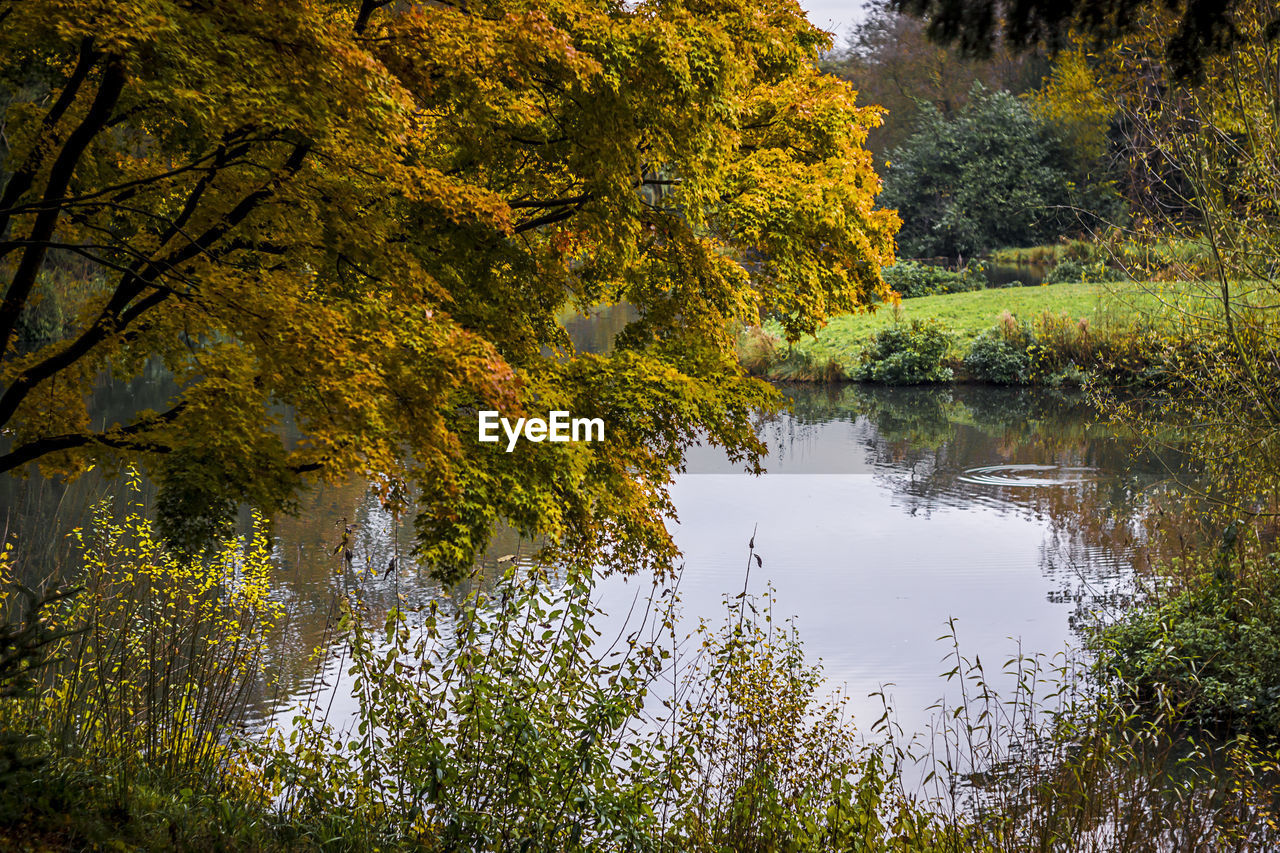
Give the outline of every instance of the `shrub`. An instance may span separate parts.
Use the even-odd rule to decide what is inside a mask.
[[[1027,350],[1030,361],[1031,379],[1050,384],[1062,384],[1052,379],[1055,375],[1070,376],[1084,376],[1083,371],[1097,366],[1100,359],[1102,345],[1109,342],[1106,335],[1099,335],[1086,318],[1076,318],[1065,312],[1057,313],[1044,311],[1032,322]]]
[[[919,257],[981,254],[999,246],[1029,245],[1045,241],[1071,225],[1064,208],[1072,203],[1071,177],[1051,126],[1038,118],[1027,103],[1007,92],[990,91],[976,84],[962,107],[949,116],[929,104],[920,109],[916,132],[890,153],[880,204],[898,210],[904,224],[896,237],[903,252]]]
[[[953,376],[952,368],[945,363],[951,344],[950,336],[937,321],[924,322],[912,321],[907,325],[895,325],[878,332],[862,355],[862,362],[855,371],[853,379],[896,385],[906,385],[949,381]]]
[[[981,265],[972,263],[961,272],[949,270],[943,267],[909,260],[901,260],[881,271],[886,283],[904,299],[977,290],[985,286]]]
[[[1107,265],[1104,261],[1084,261],[1068,257],[1055,265],[1046,276],[1045,282],[1050,284],[1079,282],[1092,283],[1123,281],[1127,278],[1124,273]]]
[[[163,548],[137,503],[123,520],[114,520],[107,501],[97,505],[88,529],[75,531],[81,556],[77,583],[84,589],[60,602],[45,620],[54,640],[45,649],[45,658],[55,660],[41,689],[15,698],[3,706],[0,723],[41,736],[55,758],[72,757],[91,772],[109,775],[122,792],[138,775],[195,788],[216,788],[225,777],[232,754],[228,736],[238,731],[250,693],[261,673],[268,634],[280,620],[282,607],[270,599],[271,547],[261,518],[250,542],[228,539],[204,558],[179,558]],[[14,593],[6,591],[0,602],[7,610],[14,606]],[[136,496],[142,489],[136,475],[130,486]]]
[[[740,333],[737,343],[737,356],[740,364],[752,375],[779,381],[818,382],[835,382],[848,379],[843,367],[835,359],[817,357],[801,349],[789,346],[779,337],[763,327],[752,326],[746,328]]]
[[[964,360],[965,369],[971,378],[981,381],[1005,385],[1024,384],[1029,380],[1030,360],[1025,345],[1019,345],[1010,341],[997,328],[985,332],[974,340]]]
[[[961,655],[953,621],[945,678],[961,687],[963,700],[947,710],[929,737],[940,770],[932,777],[933,805],[956,812],[976,813],[983,840],[999,851],[1038,851],[1275,850],[1278,833],[1275,806],[1276,752],[1249,738],[1220,739],[1187,729],[1175,709],[1162,704],[1154,714],[1136,714],[1131,693],[1124,685],[1102,677],[1075,655],[1015,655],[1003,665],[1001,675],[1010,688],[1000,688],[980,658]],[[958,839],[948,850],[976,849],[970,839]],[[967,784],[956,786],[957,775]]]
[[[780,381],[833,383],[849,379],[839,361],[832,358],[823,358],[798,349],[792,349],[785,357],[776,362],[768,372],[768,379]]]
[[[285,813],[305,825],[326,819],[346,844],[386,847],[392,839],[418,843],[422,849],[579,851],[612,850],[930,850],[937,825],[931,816],[911,808],[878,751],[861,745],[839,702],[824,703],[817,694],[822,673],[806,662],[794,632],[772,622],[771,599],[730,598],[721,630],[702,626],[688,644],[675,645],[672,585],[650,600],[651,620],[615,648],[598,642],[603,614],[593,600],[591,576],[580,571],[557,575],[537,566],[515,566],[466,595],[456,609],[434,605],[413,619],[393,609],[382,630],[366,627],[359,602],[348,602],[342,625],[348,647],[343,659],[358,706],[354,730],[337,731],[323,721],[328,694],[316,695],[297,717],[287,738],[276,733],[264,748],[263,765]]]
[[[1102,666],[1131,687],[1143,702],[1166,704],[1181,711],[1182,717],[1195,724],[1261,732],[1270,737],[1280,736],[1280,599],[1273,592],[1244,594],[1232,589],[1230,555],[1218,554],[1192,562],[1198,577],[1190,586],[1169,599],[1133,610],[1118,622],[1102,630],[1094,639]]]

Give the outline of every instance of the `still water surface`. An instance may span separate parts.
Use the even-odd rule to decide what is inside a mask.
[[[880,716],[880,700],[867,695],[886,689],[907,732],[922,731],[948,686],[939,677],[949,645],[936,639],[954,624],[964,652],[996,668],[1016,652],[1053,654],[1079,639],[1073,626],[1105,614],[1127,594],[1135,557],[1142,547],[1142,515],[1165,470],[1155,459],[1134,457],[1080,397],[1044,391],[974,387],[898,389],[800,386],[786,389],[795,409],[757,424],[770,449],[767,474],[755,477],[738,470],[713,448],[695,448],[671,487],[677,514],[670,527],[685,559],[681,588],[684,620],[720,619],[724,598],[742,590],[751,533],[764,565],[750,572],[751,591],[776,590],[775,616],[794,618],[809,655],[821,658],[831,686],[844,686],[857,720],[866,724]],[[358,588],[376,618],[399,599],[414,605],[448,594],[402,556],[397,572],[386,572],[391,556],[409,552],[411,527],[388,516],[365,483],[319,487],[305,497],[299,517],[280,519],[274,529],[279,570],[276,590],[293,614],[274,649],[271,665],[286,686],[304,684],[338,594]],[[92,497],[118,489],[112,480],[83,480],[68,487],[35,479],[2,484],[8,530],[44,546],[28,553],[53,553]],[[606,613],[625,615],[638,588],[648,590],[649,578],[610,577],[597,586]],[[532,545],[503,530],[484,556],[490,567],[503,555],[531,553]],[[355,560],[349,567],[332,551],[345,525],[353,526]],[[149,385],[116,389],[139,407]],[[255,712],[265,713],[276,697],[262,693]],[[127,405],[106,390],[103,407]]]
[[[723,596],[741,590],[751,532],[765,563],[749,575],[752,592],[774,586],[779,614],[794,616],[808,652],[822,658],[829,682],[846,689],[857,719],[870,723],[882,713],[880,698],[868,696],[885,688],[906,731],[924,730],[933,704],[950,691],[940,677],[951,641],[938,641],[954,625],[963,653],[996,671],[1013,654],[1052,654],[1078,642],[1077,626],[1107,617],[1130,592],[1135,557],[1143,546],[1142,514],[1166,470],[1153,458],[1131,458],[1131,448],[1109,434],[1082,399],[1039,391],[962,387],[951,389],[792,388],[795,413],[760,424],[772,452],[767,475],[740,475],[712,452],[695,453],[688,472],[677,478],[672,494],[680,517],[672,529],[687,563],[680,590],[689,616],[715,616]],[[601,584],[606,610],[620,610],[630,599],[621,578]]]

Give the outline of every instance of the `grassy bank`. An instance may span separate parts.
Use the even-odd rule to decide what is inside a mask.
[[[1145,337],[1160,328],[1168,286],[1107,283],[1067,283],[1030,287],[990,289],[906,299],[898,305],[881,306],[878,311],[835,318],[815,336],[788,347],[772,324],[745,331],[740,341],[740,357],[749,370],[771,379],[802,381],[877,380],[862,370],[880,338],[893,328],[926,328],[940,332],[946,345],[937,355],[940,369],[921,382],[955,378],[991,381],[965,366],[977,340],[996,335],[1013,346],[1039,346],[1056,369],[1050,372],[1029,370],[1019,382],[1048,382],[1102,367],[1111,358],[1134,358]],[[1150,365],[1129,364],[1123,372],[1138,372]]]

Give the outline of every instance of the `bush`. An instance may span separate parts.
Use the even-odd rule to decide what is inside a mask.
[[[271,544],[259,517],[252,540],[230,539],[200,558],[178,558],[164,548],[136,502],[124,520],[115,520],[107,501],[96,506],[90,525],[74,532],[80,549],[77,595],[62,598],[44,620],[53,640],[43,649],[50,671],[40,688],[15,697],[0,708],[0,725],[40,735],[56,759],[72,758],[89,771],[110,776],[121,792],[137,777],[193,788],[217,788],[234,756],[229,737],[238,730],[264,664],[268,636],[282,617],[282,606],[270,598]],[[0,602],[7,609],[16,605],[16,593],[6,590]],[[142,490],[135,473],[130,486],[136,496]]]
[[[834,359],[816,357],[805,351],[787,345],[782,339],[765,328],[750,325],[740,333],[737,343],[737,356],[740,364],[752,375],[780,381],[815,382],[836,382],[849,379],[842,366]]]
[[[861,744],[839,701],[825,702],[818,693],[822,671],[806,662],[795,633],[772,620],[772,599],[730,598],[721,628],[700,627],[685,651],[667,646],[675,601],[670,589],[653,593],[653,628],[638,629],[618,650],[597,643],[604,615],[594,601],[591,575],[575,571],[556,576],[536,566],[513,566],[452,608],[433,605],[413,619],[393,609],[381,630],[367,627],[358,600],[344,607],[345,668],[353,680],[358,725],[339,732],[324,721],[330,696],[319,692],[301,709],[287,738],[277,733],[264,745],[262,763],[282,812],[302,826],[329,820],[334,835],[355,848],[386,848],[401,838],[417,850],[679,850],[694,853],[728,850],[933,850],[939,824],[904,798],[880,751]]]
[[[1111,268],[1103,261],[1084,261],[1069,257],[1055,265],[1045,278],[1045,282],[1050,284],[1079,282],[1092,283],[1123,281],[1127,278],[1122,271]]]
[[[1259,731],[1272,738],[1280,734],[1280,599],[1272,593],[1246,595],[1232,589],[1230,555],[1220,554],[1205,558],[1191,569],[1199,575],[1191,586],[1168,600],[1137,609],[1117,623],[1102,630],[1095,639],[1100,665],[1131,687],[1143,702],[1177,708],[1184,720],[1202,726],[1224,726],[1231,729]]]
[[[921,108],[915,133],[891,152],[880,204],[898,210],[904,223],[896,238],[904,253],[920,257],[976,255],[1000,246],[1031,245],[1051,239],[1073,223],[1064,212],[1072,203],[1071,176],[1065,165],[1053,127],[1039,119],[1027,103],[1007,92],[993,92],[975,84],[964,106],[949,116],[929,104]]]
[[[975,339],[964,360],[964,366],[970,377],[976,380],[1004,385],[1025,384],[1029,378],[1031,364],[1026,348],[1010,341],[996,328],[986,332]]]
[[[897,325],[878,332],[862,355],[862,362],[854,372],[854,379],[896,385],[906,385],[950,381],[953,376],[952,368],[944,363],[951,345],[950,335],[935,321],[926,322],[914,321],[907,325]]]
[[[904,299],[977,290],[985,286],[981,265],[972,264],[961,272],[949,270],[943,267],[909,260],[901,260],[881,271],[886,283]]]

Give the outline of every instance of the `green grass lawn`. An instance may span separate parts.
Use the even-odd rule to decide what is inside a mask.
[[[1112,324],[1126,324],[1139,314],[1158,310],[1160,299],[1152,290],[1160,285],[1080,283],[1065,283],[1028,287],[991,289],[902,300],[900,308],[882,305],[878,311],[835,318],[813,338],[803,339],[795,345],[798,350],[820,361],[833,359],[842,364],[855,364],[864,346],[877,331],[896,322],[936,320],[957,336],[962,346],[970,339],[995,325],[1005,310],[1022,321],[1029,321],[1046,312],[1057,315],[1065,313],[1075,319],[1086,319],[1096,329]]]

